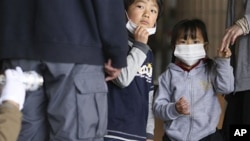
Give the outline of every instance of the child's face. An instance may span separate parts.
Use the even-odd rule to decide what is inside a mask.
[[[204,39],[202,35],[202,33],[200,29],[195,29],[197,30],[193,33],[191,33],[191,30],[188,30],[187,33],[187,37],[185,37],[185,34],[183,30],[178,38],[177,37],[176,44],[174,54],[176,57],[177,58],[176,63],[177,63],[181,62],[181,66],[186,68],[187,69],[191,69],[200,59],[204,58],[206,54],[204,49]]]
[[[156,0],[135,0],[129,7],[127,12],[128,16],[136,25],[141,26],[147,28],[153,28],[156,23],[157,18],[159,10],[159,8]]]
[[[176,41],[176,45],[181,44],[199,44],[204,43],[204,39],[203,37],[200,29],[196,29],[196,38],[192,38],[191,36],[190,29],[188,35],[189,33],[189,35],[186,40],[184,37],[184,32],[182,32],[178,39]]]

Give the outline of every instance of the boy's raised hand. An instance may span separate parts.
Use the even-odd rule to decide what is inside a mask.
[[[134,32],[134,37],[135,41],[141,42],[142,43],[147,44],[149,35],[148,31],[146,30],[147,29],[141,26],[137,26]]]

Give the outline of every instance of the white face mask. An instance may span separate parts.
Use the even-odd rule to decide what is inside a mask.
[[[138,26],[130,20],[129,19],[126,25],[126,27],[133,35],[136,28]],[[147,28],[147,30],[149,34],[150,35],[155,34],[156,30],[156,26],[152,27],[154,28]]]
[[[176,45],[175,47],[174,56],[176,57],[184,63],[188,65],[189,66],[191,66],[198,62],[199,60],[205,57],[206,53],[204,48],[204,44],[179,44],[181,45]]]

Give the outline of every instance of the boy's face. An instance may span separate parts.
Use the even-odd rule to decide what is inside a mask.
[[[159,8],[156,0],[135,0],[129,7],[127,13],[130,20],[137,25],[140,26],[147,28],[153,28],[156,23],[157,18],[159,10]]]

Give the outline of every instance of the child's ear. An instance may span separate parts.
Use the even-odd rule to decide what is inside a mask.
[[[204,48],[207,53],[208,50],[208,44],[209,46],[208,42],[205,42],[204,44]]]

